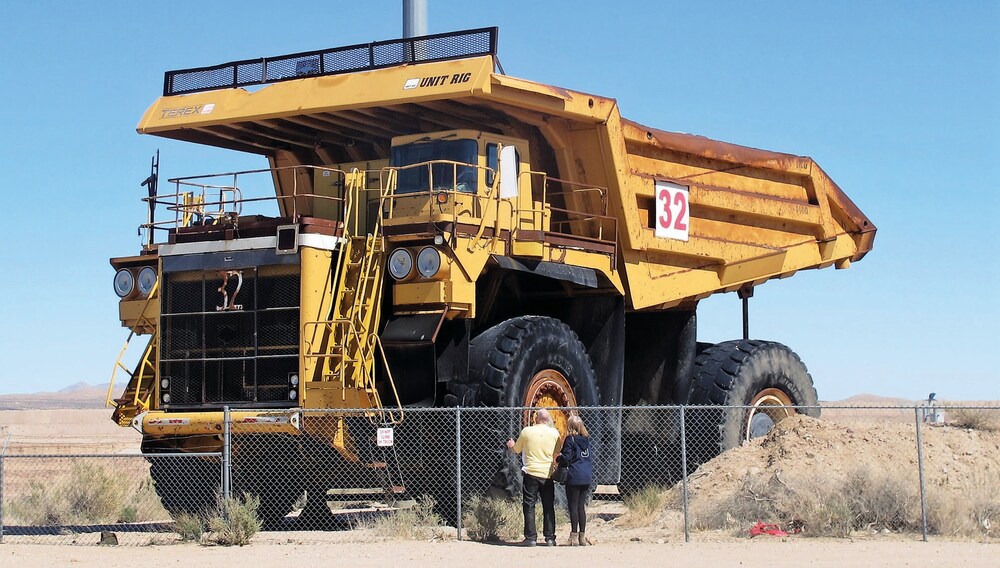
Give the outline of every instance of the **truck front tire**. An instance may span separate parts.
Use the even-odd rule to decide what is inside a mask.
[[[467,380],[458,379],[449,382],[447,402],[454,405],[489,407],[534,407],[596,406],[600,402],[595,373],[585,348],[571,328],[557,319],[540,316],[521,316],[500,323],[481,334],[470,342],[469,375]],[[499,453],[501,465],[488,482],[491,493],[512,497],[520,492],[520,459],[506,450],[502,443],[509,437],[516,437],[521,427],[528,425],[531,413],[525,412],[516,419],[512,416],[477,414],[477,419],[495,422],[469,425],[478,432],[474,446],[464,451]],[[566,433],[565,421],[569,417],[560,412],[553,412],[553,421],[562,434]],[[599,439],[600,424],[585,417],[593,441]],[[479,455],[465,463],[494,464],[498,458]],[[470,472],[468,480],[489,479],[491,472]]]

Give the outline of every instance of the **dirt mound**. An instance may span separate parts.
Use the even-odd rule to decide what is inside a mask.
[[[780,422],[768,436],[727,452],[702,465],[690,478],[689,489],[696,498],[709,500],[731,495],[746,475],[791,476],[842,479],[865,464],[876,470],[891,470],[918,481],[918,451],[914,424],[886,424],[875,426],[849,426],[798,415]],[[944,426],[922,428],[925,482],[927,487],[960,490],[968,484],[974,472],[988,472],[1000,477],[1000,432],[988,432]]]
[[[689,503],[698,528],[741,528],[753,521],[773,522],[808,519],[815,535],[844,536],[860,528],[878,531],[914,531],[920,526],[920,479],[915,424],[846,425],[798,415],[780,422],[769,435],[722,454],[704,464],[688,478]],[[1000,433],[947,426],[922,427],[922,449],[928,519],[934,532],[957,535],[994,534],[1000,510]],[[660,523],[677,516],[669,509],[660,516]],[[680,487],[674,487],[672,494],[679,495]]]

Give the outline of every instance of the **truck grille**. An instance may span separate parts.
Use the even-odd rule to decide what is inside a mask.
[[[295,266],[261,266],[228,271],[210,270],[164,273],[161,315],[160,377],[169,379],[170,406],[232,405],[236,406],[289,404],[289,375],[298,371],[299,336],[299,297],[300,279]]]

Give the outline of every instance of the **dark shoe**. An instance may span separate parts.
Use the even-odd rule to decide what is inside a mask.
[[[547,547],[548,546],[552,546],[552,547],[556,546],[556,541],[553,537],[553,539],[546,539],[545,543]]]
[[[536,541],[535,539],[531,539],[525,538],[520,544],[520,546],[531,547],[537,546],[536,545]]]

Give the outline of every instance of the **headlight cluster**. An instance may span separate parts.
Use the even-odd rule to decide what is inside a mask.
[[[115,292],[120,298],[124,299],[130,297],[137,290],[139,295],[144,296],[148,296],[151,292],[157,281],[157,276],[156,269],[149,266],[139,269],[137,276],[132,270],[125,268],[120,269],[116,272],[113,283]]]
[[[291,401],[298,401],[298,395],[299,377],[297,373],[290,373],[288,380],[289,387],[288,398]]]
[[[163,404],[170,404],[171,400],[170,392],[170,377],[162,377],[160,381],[160,399]]]
[[[416,263],[414,260],[412,250],[405,248],[398,248],[390,254],[388,261],[388,270],[391,276],[398,281],[406,280],[412,276],[417,276],[423,278],[433,278],[440,272],[442,265],[442,253],[436,248],[432,246],[427,246],[420,249],[416,256]]]

